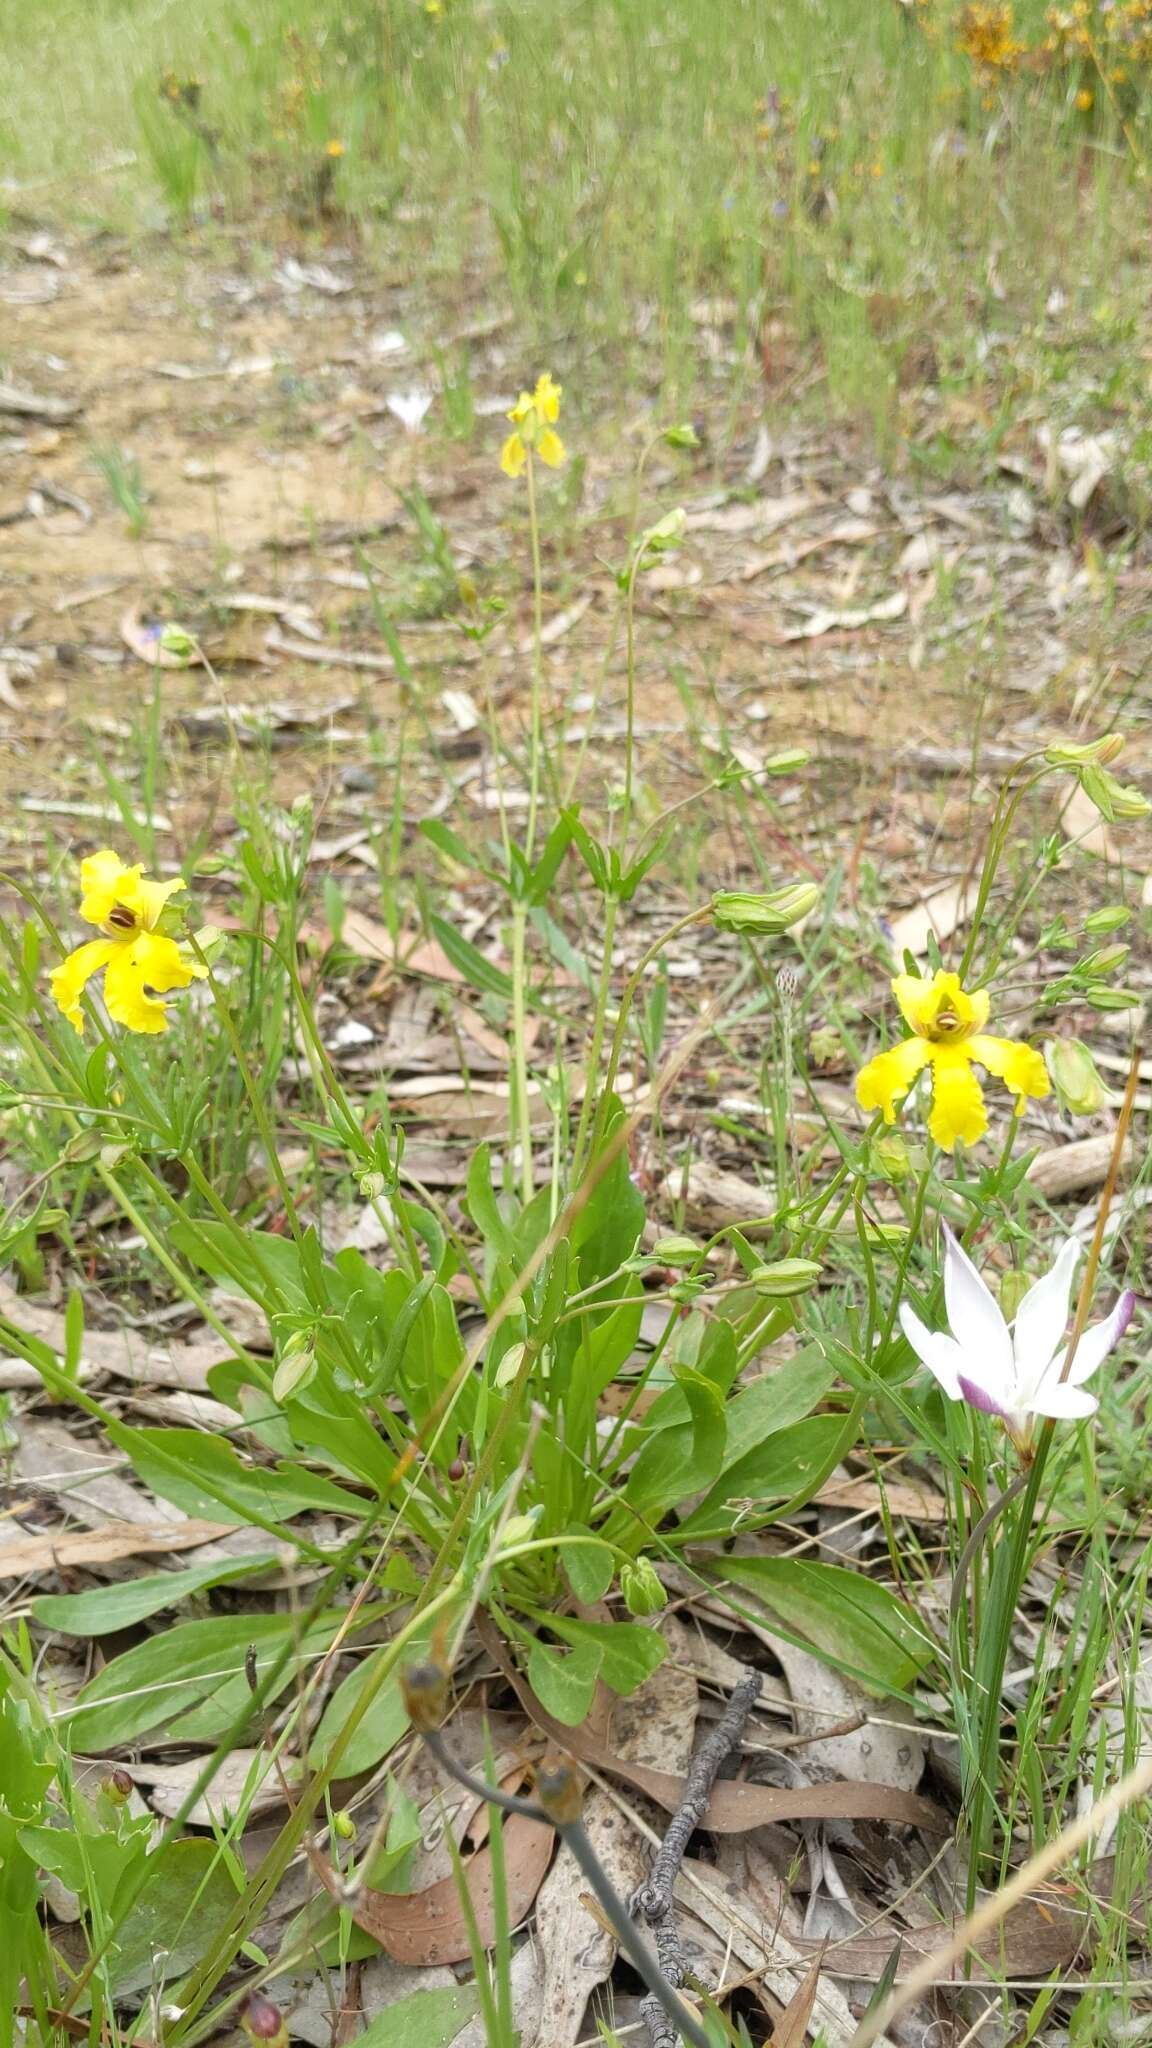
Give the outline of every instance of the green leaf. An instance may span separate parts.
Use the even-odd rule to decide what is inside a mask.
[[[222,1508],[232,1520],[273,1527],[308,1508],[359,1518],[366,1513],[366,1501],[298,1465],[265,1468],[244,1462],[228,1440],[191,1429],[133,1428],[110,1422],[108,1433],[129,1458],[145,1485],[192,1516],[219,1520]]]
[[[611,1584],[615,1568],[615,1554],[609,1545],[590,1542],[586,1531],[574,1528],[561,1533],[556,1540],[567,1579],[575,1598],[588,1606],[602,1598]],[[583,1539],[573,1543],[572,1537]]]
[[[206,1588],[233,1580],[277,1562],[274,1552],[246,1557],[234,1562],[195,1566],[180,1570],[152,1573],[75,1595],[43,1595],[31,1602],[34,1618],[45,1627],[84,1637],[95,1637],[136,1624],[158,1612],[177,1606],[181,1601]]]
[[[357,2048],[411,2048],[417,2041],[421,2048],[447,2048],[467,2023],[479,2011],[479,1994],[473,1985],[460,1987],[418,1991],[376,2015],[357,2039]]]
[[[480,991],[511,1000],[512,982],[508,974],[493,963],[443,918],[432,914],[428,921],[430,934],[441,946],[448,958],[470,984]]]
[[[492,1253],[512,1261],[515,1257],[515,1241],[512,1227],[502,1214],[492,1178],[490,1146],[485,1142],[478,1146],[469,1164],[466,1189],[468,1212]]]
[[[805,1347],[782,1366],[750,1382],[733,1400],[728,1409],[728,1431],[724,1462],[725,1471],[772,1432],[779,1431],[807,1417],[828,1392],[836,1377],[836,1369],[817,1345]]]
[[[153,1982],[161,1952],[165,1979],[171,1982],[186,1973],[205,1955],[236,1905],[239,1887],[215,1840],[201,1838],[170,1842],[152,1857],[143,1887],[128,1910],[118,1917],[115,1898],[105,1904],[117,1933],[109,1964],[110,1991],[118,1999]]]
[[[618,1693],[628,1695],[649,1679],[665,1660],[668,1644],[659,1631],[629,1622],[592,1623],[557,1614],[540,1616],[550,1631],[573,1645],[574,1652],[584,1647],[599,1652],[599,1675]]]
[[[934,1657],[937,1646],[909,1606],[877,1582],[847,1568],[803,1559],[727,1557],[715,1567],[719,1578],[750,1590],[782,1631],[882,1697],[908,1688],[920,1670]]]
[[[727,1413],[723,1395],[710,1379],[683,1366],[675,1369],[676,1387],[669,1391],[683,1395],[689,1410],[689,1421],[648,1429],[624,1489],[626,1499],[641,1515],[658,1506],[662,1512],[673,1508],[683,1499],[710,1486],[720,1472],[726,1445]]]
[[[857,1433],[858,1421],[855,1413],[813,1417],[786,1430],[777,1430],[722,1473],[705,1498],[679,1526],[677,1540],[727,1534],[740,1511],[739,1504],[749,1501],[766,1507],[771,1503],[796,1503],[810,1497],[847,1449]]]
[[[598,1642],[587,1640],[569,1651],[559,1651],[538,1641],[533,1643],[528,1655],[527,1672],[529,1683],[546,1712],[566,1726],[579,1726],[588,1716],[600,1672],[603,1654]]]
[[[341,1776],[351,1776],[372,1768],[388,1754],[409,1726],[402,1700],[398,1676],[399,1664],[391,1677],[381,1681],[377,1678],[382,1665],[395,1656],[393,1646],[386,1643],[362,1660],[332,1693],[308,1751],[311,1768],[324,1768],[353,1711],[358,1707],[361,1699],[377,1682],[380,1688],[340,1755],[338,1768]],[[427,1640],[414,1642],[401,1659],[405,1663],[419,1661]]]
[[[166,1740],[217,1741],[241,1715],[251,1695],[247,1669],[250,1655],[258,1683],[290,1646],[297,1645],[299,1657],[286,1656],[275,1694],[288,1687],[301,1660],[328,1647],[338,1624],[334,1618],[316,1624],[298,1643],[299,1625],[292,1615],[258,1615],[187,1622],[150,1637],[107,1664],[83,1690],[64,1718],[74,1746],[96,1750],[127,1743],[164,1729]]]

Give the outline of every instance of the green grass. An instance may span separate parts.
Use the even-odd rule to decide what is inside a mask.
[[[645,0],[476,6],[449,0],[440,16],[409,0],[353,0],[336,11],[319,0],[208,0],[197,10],[33,0],[8,27],[0,132],[17,203],[137,230],[197,221],[210,242],[216,221],[289,213],[302,233],[357,234],[368,261],[418,272],[431,326],[481,302],[510,298],[526,349],[564,337],[581,350],[585,387],[688,395],[717,376],[700,353],[712,303],[729,395],[765,387],[766,404],[792,411],[798,399],[872,423],[887,445],[901,432],[905,396],[927,380],[949,397],[992,389],[1016,406],[1037,381],[1073,414],[1107,413],[1136,399],[1127,374],[1092,392],[1093,332],[1142,315],[1138,165],[1149,114],[1138,69],[1115,110],[1101,90],[1090,121],[1072,104],[1080,70],[1019,74],[988,88],[957,45],[957,8],[846,0],[670,0],[655,20]],[[1045,308],[1059,290],[1074,357],[1050,333]],[[1043,7],[1028,6],[1029,42],[1042,43]]]

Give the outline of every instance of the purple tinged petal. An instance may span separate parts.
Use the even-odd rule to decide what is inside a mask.
[[[1136,1297],[1132,1290],[1124,1290],[1111,1313],[1100,1323],[1085,1331],[1077,1346],[1067,1378],[1070,1384],[1078,1386],[1091,1377],[1126,1332],[1133,1315]]]
[[[1063,1245],[1052,1267],[1025,1294],[1017,1310],[1013,1333],[1018,1376],[1029,1384],[1035,1384],[1045,1373],[1060,1348],[1067,1322],[1072,1279],[1081,1248],[1077,1239],[1069,1237]]]
[[[969,1406],[983,1413],[1006,1417],[1010,1411],[998,1403],[986,1389],[961,1374],[958,1378],[958,1384],[963,1398]]]

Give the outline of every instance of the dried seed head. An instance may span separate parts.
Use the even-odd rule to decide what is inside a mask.
[[[249,1998],[242,2020],[242,2027],[249,2040],[256,2043],[268,2044],[268,2048],[287,2048],[288,2034],[286,2022],[279,2008],[262,1993],[256,1992]]]
[[[536,1767],[536,1795],[539,1804],[549,1819],[558,1827],[573,1826],[581,1819],[583,1799],[582,1783],[570,1760],[557,1752],[547,1752]]]
[[[404,1668],[399,1677],[405,1709],[414,1728],[419,1732],[438,1731],[446,1717],[449,1703],[450,1679],[447,1669],[433,1658]]]

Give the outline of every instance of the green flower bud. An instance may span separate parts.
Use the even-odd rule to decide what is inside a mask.
[[[1131,913],[1126,905],[1116,904],[1103,907],[1087,916],[1084,921],[1085,932],[1093,936],[1103,936],[1119,929],[1128,921]]]
[[[367,1171],[359,1179],[359,1192],[366,1201],[377,1201],[385,1194],[388,1182],[385,1175],[378,1171]]]
[[[356,1839],[358,1830],[352,1815],[345,1809],[341,1809],[333,1813],[332,1820],[333,1833],[340,1839],[346,1841],[352,1841]]]
[[[1106,770],[1094,764],[1087,764],[1079,770],[1080,786],[1107,822],[1146,817],[1152,810],[1152,804],[1136,789],[1122,784]]]
[[[700,439],[691,421],[677,424],[665,429],[662,438],[668,446],[683,450],[698,449],[701,445]]]
[[[1004,1273],[999,1282],[998,1293],[999,1306],[1005,1321],[1010,1322],[1014,1320],[1022,1300],[1032,1285],[1032,1280],[1026,1272],[1013,1268]]]
[[[1094,1008],[1101,1011],[1123,1011],[1139,1008],[1142,998],[1133,991],[1109,988],[1106,984],[1093,984],[1085,990],[1085,1000]]]
[[[819,905],[821,892],[814,883],[795,883],[770,892],[761,893],[722,891],[713,895],[711,907],[713,920],[720,929],[738,932],[744,931],[762,935],[778,935],[811,913]]]
[[[820,1278],[822,1268],[817,1262],[801,1258],[789,1258],[758,1267],[749,1275],[750,1283],[757,1292],[772,1297],[787,1298],[809,1291]]]
[[[650,1558],[642,1556],[622,1567],[620,1578],[621,1592],[628,1612],[638,1618],[648,1617],[660,1612],[667,1603],[667,1593]]]
[[[891,1133],[882,1136],[875,1140],[872,1147],[872,1156],[876,1169],[881,1176],[895,1185],[908,1179],[914,1171],[907,1143],[899,1134]]]
[[[1114,973],[1130,955],[1130,947],[1125,944],[1119,944],[1108,948],[1103,948],[1086,957],[1080,964],[1081,968],[1102,975]]]
[[[662,1263],[671,1266],[687,1265],[692,1263],[700,1256],[701,1248],[692,1238],[685,1236],[668,1236],[657,1241],[652,1247],[650,1257]]]
[[[189,661],[198,649],[195,637],[184,628],[174,622],[168,622],[163,626],[159,638],[159,644],[162,651],[183,661]]]
[[[1086,743],[1060,743],[1047,748],[1044,753],[1044,759],[1049,765],[1059,767],[1079,767],[1085,764],[1109,762],[1117,757],[1125,745],[1124,735],[1117,733],[1104,735],[1098,740]]]
[[[763,771],[775,775],[782,775],[794,772],[807,765],[811,758],[810,751],[804,747],[781,750],[766,758],[762,765]]]
[[[272,1396],[278,1402],[285,1401],[308,1385],[315,1376],[317,1365],[314,1344],[314,1333],[308,1329],[299,1329],[291,1333],[280,1348],[279,1359],[272,1381]]]
[[[683,508],[676,508],[642,534],[640,542],[640,556],[659,555],[678,547],[683,540],[687,524],[686,514]]]
[[[1099,1074],[1089,1048],[1080,1039],[1062,1039],[1046,1042],[1044,1048],[1045,1059],[1058,1100],[1064,1110],[1075,1115],[1093,1114],[1111,1101],[1110,1092]]]

